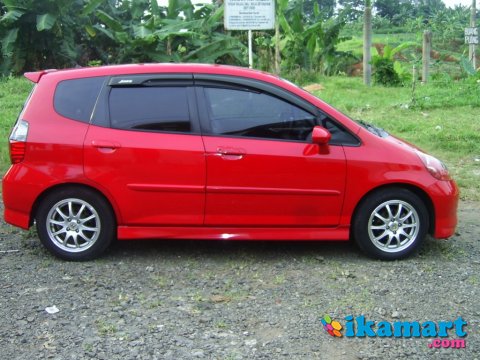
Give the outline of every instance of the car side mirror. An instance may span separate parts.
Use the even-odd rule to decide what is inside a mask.
[[[314,144],[321,145],[319,146],[327,145],[331,138],[331,136],[330,132],[326,129],[320,126],[316,126],[313,128],[312,137],[312,143]]]

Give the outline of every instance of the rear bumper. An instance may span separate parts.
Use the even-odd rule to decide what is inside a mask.
[[[457,224],[457,212],[459,195],[459,191],[456,183],[453,181],[439,181],[430,189],[430,193],[434,207],[435,214],[435,218],[433,236],[438,239],[442,239],[450,237],[454,234]]]
[[[7,223],[27,230],[31,224],[31,211],[36,198],[40,193],[42,189],[39,183],[35,183],[28,181],[31,177],[26,175],[29,171],[28,167],[21,164],[10,166],[10,168],[2,179],[2,193],[5,210],[4,211],[4,218]]]
[[[4,220],[9,224],[28,230],[30,226],[30,215],[28,214],[10,209],[5,208],[4,216]]]

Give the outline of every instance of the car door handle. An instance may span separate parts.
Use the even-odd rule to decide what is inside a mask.
[[[219,156],[226,160],[241,160],[246,153],[245,149],[238,148],[222,147],[218,147],[215,155]]]
[[[91,144],[92,144],[93,147],[101,149],[109,149],[113,150],[121,147],[121,144],[116,142],[107,141],[101,140],[92,140]]]
[[[220,147],[217,148],[217,153],[221,155],[245,155],[246,153],[246,151],[244,149],[240,148]]]

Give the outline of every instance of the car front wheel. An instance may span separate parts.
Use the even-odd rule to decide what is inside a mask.
[[[89,189],[79,188],[65,188],[47,195],[40,204],[36,218],[37,230],[40,240],[47,249],[58,257],[67,260],[88,260],[98,257],[111,243],[115,235],[115,222],[111,208],[105,199]]]
[[[407,189],[397,188],[391,188],[378,191],[370,195],[360,204],[355,216],[352,229],[354,239],[362,250],[369,256],[385,260],[392,260],[404,258],[415,252],[423,241],[427,233],[428,227],[428,213],[423,201],[415,194]]]

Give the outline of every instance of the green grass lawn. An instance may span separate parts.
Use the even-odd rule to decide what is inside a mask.
[[[377,86],[365,87],[360,78],[336,77],[319,78],[319,83],[326,89],[316,92],[317,96],[336,107],[355,119],[362,119],[373,123],[400,137],[404,138],[445,161],[460,186],[463,199],[480,200],[480,84],[471,81],[435,83],[426,86],[418,85],[412,102],[412,89],[408,87],[389,88]],[[8,143],[8,135],[19,112],[32,87],[31,83],[21,77],[0,80],[0,169],[3,173],[9,166]]]
[[[31,82],[23,78],[4,78],[0,77],[0,158],[0,170],[3,174],[7,170],[10,163],[8,144],[8,137],[13,126],[25,101],[34,85]]]

